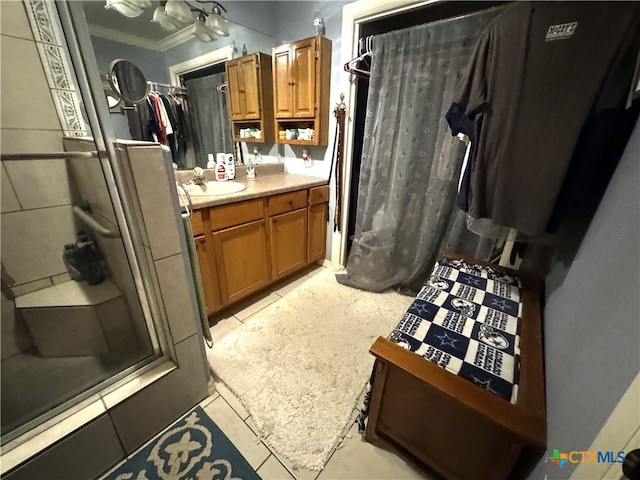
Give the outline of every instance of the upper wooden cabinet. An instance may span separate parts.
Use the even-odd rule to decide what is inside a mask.
[[[275,121],[275,141],[281,143],[327,146],[328,142],[328,125],[331,58],[331,41],[324,36],[316,36],[278,47],[273,49],[273,94]],[[313,138],[309,139],[309,130],[313,130]]]
[[[273,125],[272,61],[270,56],[263,53],[256,53],[225,62],[225,67],[228,85],[228,103],[232,126],[233,141],[258,142],[274,142]]]

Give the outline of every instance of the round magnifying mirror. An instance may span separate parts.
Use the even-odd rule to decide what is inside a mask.
[[[140,69],[133,63],[123,59],[113,60],[110,66],[109,83],[112,88],[114,94],[129,104],[137,104],[141,103],[147,98],[148,92],[148,87],[146,79]]]

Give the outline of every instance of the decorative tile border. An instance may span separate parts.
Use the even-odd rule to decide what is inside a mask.
[[[88,130],[83,118],[81,101],[74,82],[75,74],[67,48],[64,34],[54,2],[45,0],[23,0],[36,44],[61,125],[65,135],[78,136],[87,136]]]
[[[69,90],[75,90],[74,85],[69,76],[73,71],[66,58],[64,49],[58,46],[37,42],[36,43],[41,58],[50,88]]]
[[[25,5],[35,40],[39,42],[61,46],[65,45],[64,37],[59,19],[54,2],[49,0],[24,0]]]

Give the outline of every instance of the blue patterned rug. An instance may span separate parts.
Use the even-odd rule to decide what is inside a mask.
[[[186,415],[121,466],[106,476],[103,480],[255,480],[261,480],[257,474],[224,434],[208,416],[200,406]]]

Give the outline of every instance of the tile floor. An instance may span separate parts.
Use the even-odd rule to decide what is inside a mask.
[[[380,480],[425,479],[435,478],[409,459],[400,455],[391,448],[378,448],[364,441],[355,424],[347,434],[324,467],[320,472],[292,468],[290,464],[268,448],[259,438],[251,418],[238,399],[221,382],[216,382],[216,392],[199,404],[227,436],[263,480],[341,480],[373,479]],[[242,305],[223,316],[211,329],[214,342],[249,320],[260,310],[277,301],[316,274],[322,271],[324,267],[318,266],[277,285],[271,290]],[[358,412],[354,409],[353,415],[354,421]]]

